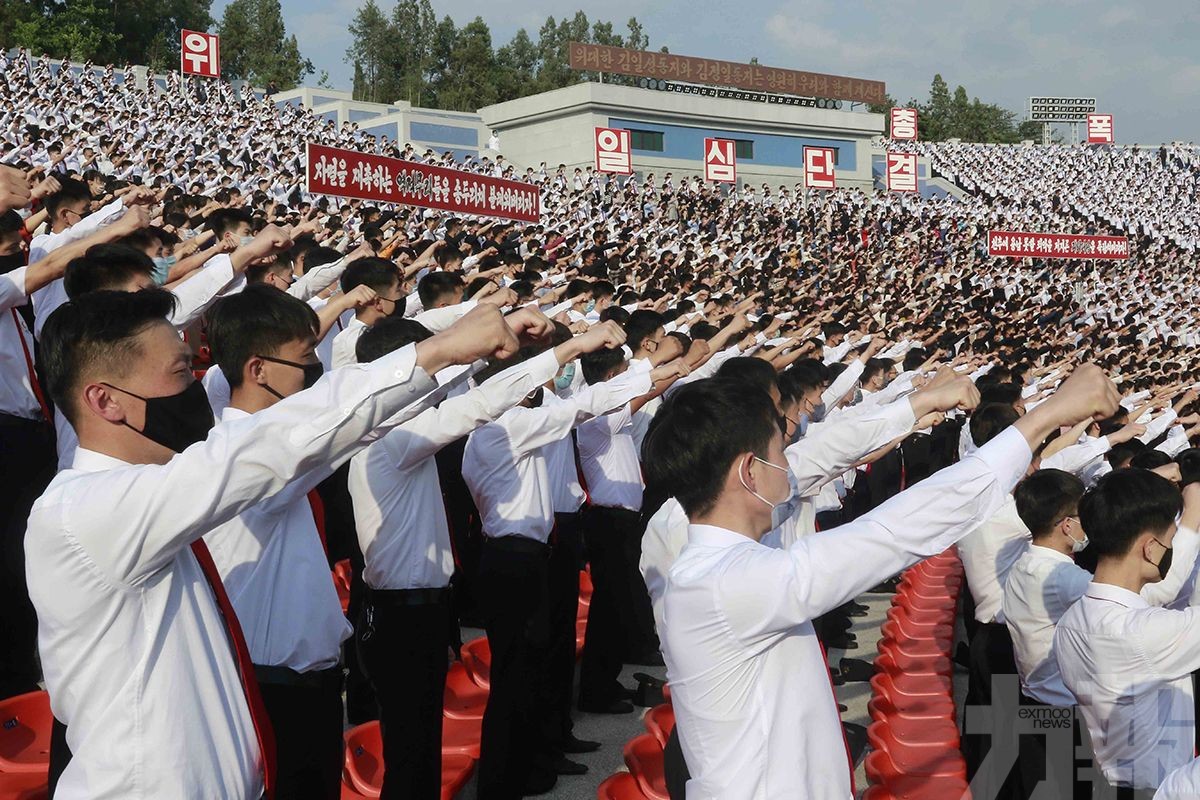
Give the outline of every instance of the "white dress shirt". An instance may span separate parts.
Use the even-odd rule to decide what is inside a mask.
[[[447,587],[454,570],[453,553],[435,455],[441,448],[489,422],[520,402],[530,391],[554,377],[559,365],[553,351],[549,351],[496,375],[482,385],[426,411],[392,431],[351,460],[348,483],[353,503],[358,540],[365,559],[363,579],[370,588],[383,590]]]
[[[627,404],[615,412],[596,417],[581,424],[576,432],[581,465],[591,501],[594,505],[624,509],[636,512],[641,508],[644,488],[639,457],[634,443],[631,405]]]
[[[1153,800],[1200,800],[1200,759],[1193,760],[1169,773],[1153,797]]]
[[[1031,534],[1017,513],[1015,501],[1010,495],[989,519],[972,531],[959,542],[958,549],[972,596],[975,602],[975,618],[982,623],[1004,623],[1002,604],[1005,583],[1009,571],[1029,546]]]
[[[25,292],[26,267],[20,267],[0,276],[0,413],[35,421],[43,416],[34,391],[28,364],[35,362],[33,337],[20,313],[14,313],[15,309],[26,304],[28,298]]]
[[[1061,617],[1055,632],[1053,644],[1065,686],[1076,698],[1089,730],[1096,763],[1110,784],[1147,789],[1157,788],[1167,773],[1188,763],[1194,755],[1194,713],[1192,672],[1200,667],[1200,608],[1177,610],[1151,607],[1143,597],[1124,588],[1094,582],[1089,584],[1083,597]]]
[[[1091,573],[1076,565],[1072,557],[1052,549],[1033,543],[1009,571],[1003,594],[1003,616],[1012,638],[1017,668],[1025,694],[1041,703],[1057,706],[1071,706],[1076,700],[1063,682],[1053,645],[1055,626],[1068,609],[1084,595],[1093,577]],[[1174,559],[1166,579],[1146,585],[1140,594],[1151,605],[1166,605],[1175,601],[1192,574],[1200,544],[1200,535],[1185,528],[1179,528],[1173,541]]]
[[[546,404],[538,408],[513,407],[498,419],[471,432],[464,454],[462,473],[481,516],[484,535],[494,538],[509,535],[519,535],[544,543],[548,540],[554,521],[548,468],[542,447],[567,437],[575,426],[587,419],[620,407],[652,388],[649,374],[642,371],[628,370],[612,380],[592,385],[562,403]]]
[[[934,475],[894,497],[874,511],[838,529],[805,537],[786,549],[773,549],[734,532],[702,525],[689,526],[687,544],[670,570],[664,602],[663,647],[681,741],[692,776],[687,785],[688,800],[759,798],[847,799],[851,796],[849,769],[833,693],[826,693],[827,665],[810,621],[924,557],[939,553],[993,512],[1027,468],[1033,454],[1018,431],[1008,429],[969,458]]]
[[[353,453],[364,435],[388,421],[403,422],[400,410],[436,397],[433,382],[417,367],[412,346],[368,368],[349,369],[252,417],[216,426],[206,441],[192,446],[165,465],[131,465],[92,451],[78,449],[73,468],[59,473],[32,508],[25,541],[27,575],[39,625],[39,650],[53,714],[67,725],[67,742],[73,754],[56,790],[59,800],[126,798],[257,798],[262,794],[261,757],[234,658],[217,604],[188,544],[284,488],[298,474]]]
[[[334,465],[325,465],[295,478],[283,489],[209,532],[204,537],[241,624],[252,662],[257,665],[287,667],[299,673],[333,668],[340,662],[341,644],[354,632],[342,610],[307,495],[322,480],[332,474]],[[249,419],[253,416],[237,408],[226,407],[221,422]]]
[[[552,507],[555,513],[575,513],[579,511],[587,497],[580,482],[575,443],[571,436],[567,436],[562,439],[543,446],[542,451],[546,461],[551,490]],[[550,405],[567,402],[548,389],[544,394],[543,404]]]
[[[346,323],[344,329],[334,336],[332,346],[332,367],[336,369],[345,365],[357,363],[356,347],[358,339],[369,327],[357,317],[353,317]]]

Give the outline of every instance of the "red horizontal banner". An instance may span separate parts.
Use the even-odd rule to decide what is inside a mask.
[[[1122,260],[1130,258],[1128,238],[1123,236],[1097,236],[1007,231],[988,231],[988,254],[994,257],[1015,257],[1081,259],[1110,259]]]
[[[439,209],[466,215],[477,215],[537,223],[540,218],[540,190],[534,185],[387,157],[307,143],[307,184],[309,192],[373,201]]]

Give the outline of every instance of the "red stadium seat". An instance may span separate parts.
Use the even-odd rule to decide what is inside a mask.
[[[476,760],[468,756],[442,753],[442,775],[441,796],[442,800],[452,800],[462,789],[470,779],[475,769]]]
[[[586,569],[581,571],[580,578],[580,601],[586,604],[590,604],[590,599],[594,589],[590,575],[590,571]]]
[[[48,796],[48,778],[46,773],[30,773],[0,773],[0,800],[46,800]]]
[[[866,731],[874,754],[883,753],[888,756],[899,774],[910,776],[939,776],[966,779],[966,769],[964,760],[958,749],[958,733],[952,721],[920,720],[918,725],[913,725],[906,738],[899,737],[892,725],[886,721],[872,723]]]
[[[12,697],[0,702],[0,772],[46,774],[49,768],[49,748],[52,718],[47,692],[37,691]]]
[[[667,741],[673,730],[675,723],[673,708],[669,703],[664,703],[649,710],[643,720],[645,726],[648,732],[652,734],[658,742],[660,746],[665,748]]]
[[[952,623],[945,622],[933,617],[914,616],[910,611],[901,606],[893,606],[888,609],[886,616],[887,620],[901,623],[902,628],[912,635],[931,635],[937,637],[953,637],[954,627]]]
[[[868,788],[862,795],[862,800],[895,800],[894,795],[891,794],[886,787],[877,785]]]
[[[379,721],[372,721],[352,728],[345,732],[346,749],[343,776],[349,778],[351,786],[357,793],[370,798],[379,797],[384,773],[381,733]]]
[[[878,645],[879,654],[874,662],[877,670],[897,675],[922,676],[937,676],[943,679],[946,686],[950,686],[950,678],[953,674],[953,664],[949,658],[944,655],[931,655],[910,653],[905,651],[894,643],[882,639]]]
[[[344,559],[335,563],[334,568],[332,572],[334,584],[344,613],[348,610],[350,595],[350,588],[353,576],[353,569],[349,559]]]
[[[901,717],[908,719],[920,719],[939,718],[953,721],[956,717],[956,709],[953,699],[947,696],[936,695],[918,696],[899,696],[893,701],[893,697],[877,694],[868,701],[868,711],[872,721]]]
[[[642,791],[637,781],[629,772],[621,772],[612,775],[599,785],[597,792],[597,800],[647,800]]]
[[[953,637],[945,637],[927,636],[905,630],[898,621],[885,621],[881,627],[880,648],[885,644],[893,645],[895,649],[911,656],[920,656],[933,657],[949,655],[953,641]]]
[[[951,697],[952,687],[949,677],[930,675],[915,675],[895,674],[882,672],[871,677],[870,684],[875,695],[887,698],[897,707],[902,707],[913,698],[941,697],[939,698]]]
[[[362,794],[356,791],[351,785],[347,783],[344,775],[344,779],[341,788],[340,800],[368,800],[372,797],[380,797],[379,793],[370,796]]]
[[[475,759],[479,758],[480,751],[481,731],[482,718],[476,719],[465,719],[450,717],[445,717],[443,721],[442,744],[442,756],[452,755],[468,756]]]
[[[971,796],[965,779],[951,776],[910,776],[899,772],[887,753],[881,752],[873,752],[867,755],[864,765],[869,780],[873,783],[882,784],[894,800],[970,800]]]
[[[485,689],[490,688],[490,649],[486,637],[480,637],[464,644],[461,651],[462,662],[475,683]]]
[[[488,691],[474,682],[465,667],[460,662],[452,663],[447,674],[444,696],[444,716],[468,719],[481,719],[487,703]]]
[[[654,736],[650,734],[642,734],[629,741],[625,746],[623,752],[625,762],[645,797],[651,800],[670,800],[666,789],[663,750]]]

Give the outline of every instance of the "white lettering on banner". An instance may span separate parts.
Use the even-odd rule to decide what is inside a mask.
[[[804,147],[803,154],[805,173],[805,187],[813,189],[836,189],[835,157],[833,148]]]
[[[1114,143],[1113,120],[1113,114],[1088,114],[1087,119],[1088,143]]]
[[[630,143],[630,131],[622,129],[598,128],[595,131],[596,159],[596,171],[604,173],[632,174],[632,159]]]
[[[719,182],[736,183],[736,146],[734,141],[709,138],[705,138],[705,180]]]
[[[181,72],[186,75],[197,75],[216,78],[220,76],[219,51],[219,37],[215,35],[194,31],[182,30],[181,35]]]
[[[917,110],[912,108],[891,108],[891,138],[899,140],[917,140],[918,119]]]
[[[887,187],[889,191],[906,192],[918,192],[917,163],[917,158],[915,154],[898,153],[888,152],[886,156],[886,163]]]

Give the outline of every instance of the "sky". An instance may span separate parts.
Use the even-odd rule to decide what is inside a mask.
[[[950,86],[964,85],[970,95],[1023,114],[1030,96],[1096,96],[1100,113],[1113,113],[1116,139],[1125,144],[1200,139],[1200,0],[1155,0],[1151,3],[1110,0],[886,0],[655,0],[651,3],[617,0],[568,5],[550,0],[495,0],[483,3],[464,0],[432,0],[436,16],[450,15],[460,27],[479,14],[491,29],[494,47],[505,43],[522,26],[533,36],[549,14],[557,18],[581,8],[592,19],[612,20],[620,30],[631,15],[639,18],[655,50],[664,44],[674,53],[743,62],[756,56],[763,65],[881,80],[896,101],[925,100],[934,73],[941,73]],[[353,71],[343,58],[350,41],[346,28],[362,0],[281,0],[287,30],[297,35],[302,53],[313,61],[318,74],[327,69],[333,87],[350,89]],[[218,20],[228,0],[213,0],[212,15]],[[395,0],[376,0],[389,14]]]

